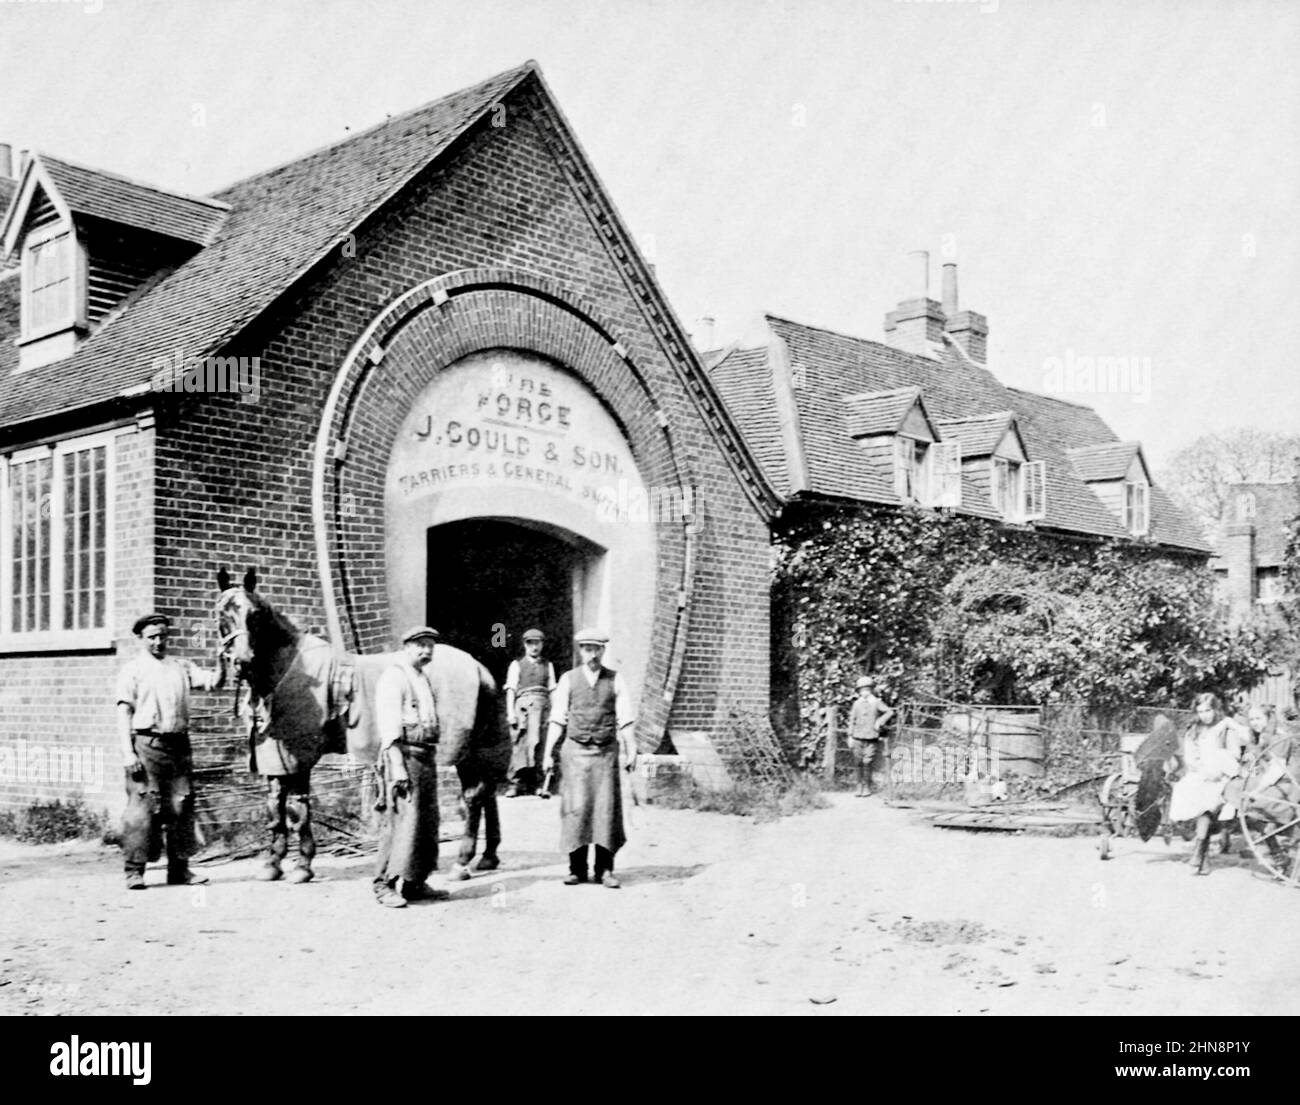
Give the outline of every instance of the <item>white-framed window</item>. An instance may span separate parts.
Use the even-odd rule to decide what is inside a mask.
[[[1023,499],[1022,467],[1020,462],[1001,457],[994,457],[992,461],[992,480],[991,487],[992,505],[1005,519],[1018,521],[1022,515]]]
[[[1024,465],[1025,504],[1024,517],[1026,521],[1041,519],[1046,517],[1047,510],[1046,463],[1042,461],[1033,461]]]
[[[1124,485],[1123,512],[1123,525],[1133,536],[1141,536],[1147,534],[1149,527],[1149,504],[1148,485],[1141,481],[1126,481]]]
[[[992,460],[991,503],[1006,520],[1019,523],[1044,517],[1046,513],[1045,461],[1023,463],[1007,458],[994,456]]]
[[[895,438],[895,490],[900,499],[907,501],[925,501],[928,491],[927,443],[913,438],[899,436]]]
[[[929,505],[940,507],[960,507],[962,500],[962,451],[960,441],[934,442],[929,451],[930,478],[929,483]]]
[[[26,340],[69,329],[84,322],[83,288],[84,282],[84,266],[80,247],[73,229],[64,222],[29,233],[23,245],[21,337]]]
[[[113,473],[113,434],[104,433],[19,452],[0,460],[0,647],[99,647],[111,643],[112,623],[111,595],[114,482]]]

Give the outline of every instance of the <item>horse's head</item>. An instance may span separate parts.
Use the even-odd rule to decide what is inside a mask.
[[[229,573],[223,568],[218,572],[217,579],[221,592],[216,607],[221,657],[232,660],[240,670],[252,663],[254,656],[253,639],[258,613],[266,606],[255,591],[257,576],[251,568],[247,571],[241,585],[233,586]]]

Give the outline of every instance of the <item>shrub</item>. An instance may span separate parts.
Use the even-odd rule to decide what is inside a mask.
[[[36,802],[19,811],[0,813],[0,836],[12,838],[22,843],[47,844],[82,838],[104,838],[108,829],[108,817],[101,811],[90,810],[79,797],[68,801]]]

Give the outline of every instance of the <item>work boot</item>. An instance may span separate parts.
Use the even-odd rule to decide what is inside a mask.
[[[588,882],[588,878],[586,874],[571,873],[563,879],[563,884],[567,886],[582,884]]]
[[[602,886],[612,889],[618,889],[621,885],[620,881],[612,871],[603,873],[599,880]]]
[[[485,856],[479,859],[475,865],[475,869],[479,871],[486,871],[495,870],[500,867],[500,859],[496,856]]]
[[[393,886],[386,886],[376,894],[376,903],[388,908],[404,908],[408,905],[406,899]]]
[[[431,888],[427,883],[414,884],[403,884],[400,891],[401,896],[408,902],[419,901],[446,901],[450,896],[446,890]]]
[[[168,872],[167,881],[168,885],[204,885],[210,881],[208,876],[186,868],[186,869]]]
[[[256,878],[260,881],[277,881],[281,878],[283,873],[280,864],[277,860],[271,859],[266,861],[257,873]]]
[[[146,888],[146,883],[143,873],[139,872],[131,872],[126,875],[126,888],[129,890],[142,890]]]

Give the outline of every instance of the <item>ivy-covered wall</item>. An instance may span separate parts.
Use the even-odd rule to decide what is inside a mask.
[[[1202,689],[1228,693],[1250,686],[1268,669],[1270,641],[1252,627],[1232,628],[1213,597],[1213,580],[1202,558],[1130,543],[1052,535],[943,511],[792,503],[774,531],[773,658],[774,720],[786,743],[810,747],[817,739],[813,717],[818,706],[851,697],[857,676],[871,672],[890,702],[927,694],[951,701],[1012,704],[1079,703],[1100,717],[1134,704],[1179,706]]]

